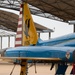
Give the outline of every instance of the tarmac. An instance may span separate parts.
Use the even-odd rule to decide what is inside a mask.
[[[51,64],[45,63],[47,64],[43,64],[39,63],[39,65],[37,62],[36,66],[36,70],[35,71],[35,66],[34,65],[29,68],[28,69],[28,74],[26,75],[54,75],[55,73],[55,67],[51,70],[50,71]],[[13,70],[14,64],[13,63],[9,63],[5,61],[1,60],[0,61],[0,75],[16,75],[20,75],[20,69],[21,69],[20,65],[16,64],[18,65],[15,65],[15,67],[12,73],[13,74],[11,74],[12,68]],[[65,75],[70,75],[71,69],[72,71],[72,65],[71,67],[70,65],[66,71]],[[27,65],[30,66],[30,64]]]

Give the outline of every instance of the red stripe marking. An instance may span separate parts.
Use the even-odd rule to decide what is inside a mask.
[[[22,31],[18,31],[17,34],[22,34]]]
[[[21,4],[20,8],[24,7],[23,6],[23,4]]]
[[[16,38],[16,41],[18,41],[22,40],[22,38]]]
[[[15,44],[15,47],[22,46],[22,44]],[[14,40],[18,41],[22,40],[22,38],[17,38]],[[18,28],[22,27],[22,24],[18,24]],[[18,31],[17,34],[22,34],[22,31]],[[22,17],[21,19],[20,17],[18,21],[22,21]],[[21,9],[23,6],[23,4],[21,4],[20,7]],[[20,11],[20,16],[22,13],[22,11]]]
[[[16,44],[15,47],[22,46],[22,44]]]
[[[22,14],[22,11],[20,11],[20,14]]]
[[[22,17],[21,19],[20,17],[18,21],[22,21]]]
[[[18,27],[17,28],[23,27],[22,26],[22,24],[18,24]]]

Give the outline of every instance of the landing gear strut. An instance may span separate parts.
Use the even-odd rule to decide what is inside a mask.
[[[21,70],[20,75],[27,75],[28,71],[27,73],[27,60],[23,60],[25,59],[21,60]]]

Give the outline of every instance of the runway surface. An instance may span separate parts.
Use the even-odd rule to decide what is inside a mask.
[[[38,73],[35,73],[35,66],[34,65],[28,69],[28,75],[54,75],[55,73],[55,67],[53,68],[54,69],[50,71],[51,64],[42,64],[38,63],[40,64],[36,64],[36,72]],[[12,63],[9,63],[5,61],[0,60],[0,75],[10,75],[11,72],[14,66]],[[15,65],[14,71],[13,71],[12,75],[20,75],[20,67],[21,69],[20,65]],[[67,70],[66,69],[66,74],[64,75],[70,75],[70,72],[72,68],[72,66],[69,66]],[[29,63],[28,67],[30,65]]]

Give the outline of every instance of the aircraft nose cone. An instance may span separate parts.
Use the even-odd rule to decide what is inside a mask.
[[[75,49],[73,52],[73,60],[75,63]]]

